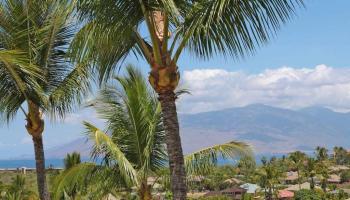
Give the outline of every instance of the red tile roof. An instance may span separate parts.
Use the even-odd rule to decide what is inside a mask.
[[[294,197],[294,193],[290,191],[286,190],[279,190],[278,193],[278,197],[281,198],[290,198]]]

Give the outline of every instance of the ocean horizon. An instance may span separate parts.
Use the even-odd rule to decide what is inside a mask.
[[[0,169],[9,169],[25,167],[28,168],[35,168],[35,160],[33,159],[1,159],[0,162]],[[58,158],[54,159],[46,159],[45,162],[46,168],[63,168],[64,166],[64,159],[62,158]],[[267,154],[263,155],[259,154],[255,155],[255,159],[258,165],[259,164],[261,163],[261,159],[262,157],[266,157],[268,159],[272,157],[273,156],[278,157],[282,157],[283,154]],[[232,164],[232,165],[236,164],[237,160],[230,160],[232,159],[225,160],[219,159],[218,162],[219,165],[228,165]],[[82,162],[92,162],[91,159],[87,158],[82,158]]]
[[[18,168],[24,167],[29,168],[35,168],[35,160],[31,159],[22,159],[14,160],[11,159],[7,160],[0,160],[0,167],[1,169]],[[46,159],[45,161],[46,167],[61,168],[64,166],[64,162],[63,159]]]

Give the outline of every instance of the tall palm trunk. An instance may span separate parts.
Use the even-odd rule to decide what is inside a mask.
[[[169,163],[171,175],[171,185],[173,195],[173,199],[178,200],[186,200],[186,193],[187,189],[185,179],[186,181],[186,175],[184,165],[184,160],[179,131],[179,126],[177,114],[175,101],[176,97],[173,91],[168,91],[159,93],[159,99],[162,109],[163,117],[163,121],[165,128],[167,149],[169,157]]]
[[[45,165],[45,161],[43,143],[42,137],[41,135],[36,137],[33,136],[34,149],[35,153],[36,167],[37,178],[37,182],[40,200],[48,200],[51,198],[50,197],[47,186],[46,180]]]
[[[42,114],[38,106],[32,102],[30,100],[28,103],[28,112],[26,129],[31,136],[34,144],[35,157],[36,163],[37,183],[40,200],[50,200],[50,195],[48,191],[46,180],[45,169],[45,165],[44,150],[43,145],[42,134],[44,130],[44,121],[42,118]]]
[[[272,188],[273,187],[269,186],[268,197],[267,198],[268,200],[272,200]]]
[[[311,177],[310,189],[313,190],[314,190],[315,186],[314,179],[315,178]]]
[[[139,196],[140,200],[152,200],[151,187],[151,186],[147,184],[147,181],[146,181],[142,183],[140,188],[139,191]]]

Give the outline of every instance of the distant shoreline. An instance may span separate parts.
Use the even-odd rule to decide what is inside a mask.
[[[24,167],[27,168],[35,168],[35,160],[33,159],[0,159],[0,170],[3,169],[15,169]],[[64,163],[63,158],[56,158],[52,159],[47,159],[45,160],[46,168],[62,168],[64,167]],[[261,159],[264,155],[267,158],[271,158],[272,156],[281,157],[286,154],[259,154],[255,155],[256,162],[259,164],[261,163]],[[219,159],[219,165],[234,164],[236,163],[232,160],[228,160],[224,161]],[[82,162],[90,162],[92,161],[88,158],[82,158]]]
[[[35,168],[35,160],[33,159],[24,159],[12,160],[8,159],[10,160],[0,160],[0,169],[13,169],[25,167],[26,168]],[[64,165],[63,159],[46,159],[45,163],[47,168],[51,167],[52,168],[62,168]]]

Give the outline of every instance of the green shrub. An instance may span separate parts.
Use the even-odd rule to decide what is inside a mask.
[[[295,200],[322,200],[322,194],[319,192],[313,190],[309,190],[303,189],[301,190],[297,192],[296,192],[295,196]]]
[[[232,199],[226,196],[214,196],[212,197],[201,197],[197,200],[230,200]]]
[[[348,169],[347,171],[343,171],[340,175],[341,179],[341,182],[346,182],[350,181],[350,172]]]

